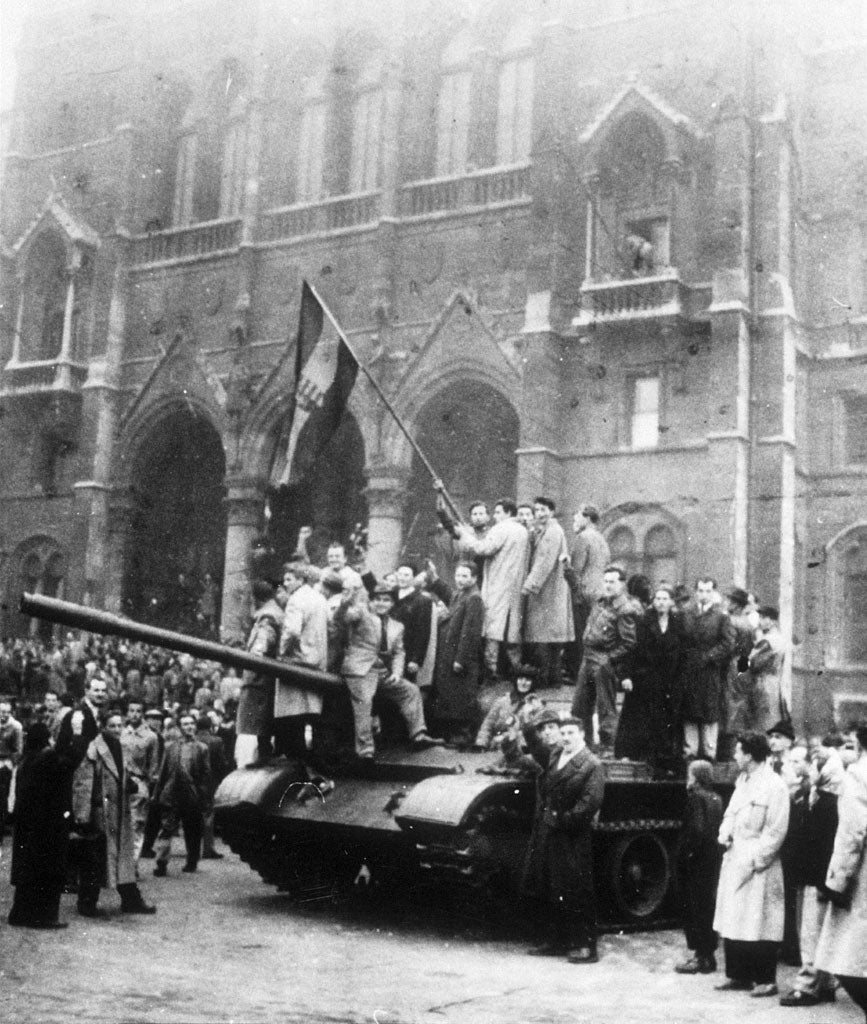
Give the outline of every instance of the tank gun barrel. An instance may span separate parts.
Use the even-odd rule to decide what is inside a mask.
[[[31,616],[100,635],[112,635],[192,655],[197,657],[284,680],[306,689],[323,692],[344,688],[339,676],[306,666],[273,660],[215,642],[147,625],[101,610],[37,594],[23,593],[19,603],[20,612]]]

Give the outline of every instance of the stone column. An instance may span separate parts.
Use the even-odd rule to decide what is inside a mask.
[[[114,491],[108,510],[108,534],[107,543],[108,553],[106,578],[104,584],[103,605],[105,610],[116,614],[126,611],[124,604],[124,586],[126,571],[126,562],[129,551],[135,505],[131,490]]]
[[[226,500],[227,522],[220,635],[223,641],[246,640],[250,619],[250,555],[254,538],[261,531],[265,494],[265,481],[242,477],[230,477],[227,481],[227,496]]]
[[[368,525],[368,565],[371,571],[378,576],[394,568],[400,555],[403,538],[403,518],[408,497],[407,488],[409,474],[407,470],[399,467],[377,467],[371,470],[366,494],[369,508]]]

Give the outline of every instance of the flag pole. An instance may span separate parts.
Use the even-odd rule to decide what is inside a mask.
[[[360,359],[328,306],[311,283],[306,281],[307,286],[317,300],[361,370],[422,462],[432,479],[434,488],[438,491],[456,521],[462,523],[462,518],[453,500],[425,454],[411,434],[377,381],[366,366]]]

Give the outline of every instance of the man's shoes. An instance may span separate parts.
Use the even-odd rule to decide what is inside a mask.
[[[751,997],[758,998],[774,996],[778,994],[778,986],[774,983],[754,984],[750,993]]]
[[[167,877],[167,865],[165,862],[157,861],[156,865],[153,871],[154,877]]]
[[[574,964],[593,964],[599,961],[598,953],[594,946],[584,946],[576,949],[570,952],[567,957],[568,962]]]
[[[561,957],[568,955],[569,951],[567,947],[549,943],[527,950],[528,955],[542,957],[542,956]]]
[[[202,859],[211,860],[216,860],[223,859],[225,855],[215,850],[210,851],[202,853]]]
[[[706,974],[715,973],[717,969],[717,963],[714,955],[702,956],[698,957],[698,963],[699,973]]]
[[[780,997],[779,1002],[781,1006],[791,1007],[802,1006],[814,1006],[820,1004],[823,1000],[819,995],[795,989],[785,994]]]
[[[121,912],[128,914],[151,915],[155,914],[157,910],[156,906],[147,904],[143,900],[127,906],[121,905]]]
[[[699,961],[697,957],[694,956],[676,965],[674,969],[676,973],[690,975],[701,973],[700,968]]]
[[[80,916],[95,919],[104,919],[108,917],[108,912],[94,905],[86,904],[84,905],[77,905],[77,911]]]
[[[724,981],[715,985],[714,988],[717,991],[747,991],[751,989],[751,982],[728,978]]]
[[[426,732],[421,732],[412,737],[412,748],[415,750],[422,750],[437,746],[444,746],[446,742],[442,739],[433,737]]]
[[[15,920],[9,920],[8,924],[13,927],[22,927],[43,930],[56,930],[68,928],[68,923],[57,921],[37,921]]]
[[[139,855],[139,859],[154,859],[156,856],[155,851],[151,848],[147,847],[142,849]]]
[[[185,873],[193,873],[197,871],[197,864],[189,862],[187,862],[181,870]]]

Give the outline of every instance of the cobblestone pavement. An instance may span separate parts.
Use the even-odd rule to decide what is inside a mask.
[[[681,977],[671,967],[683,952],[682,936],[676,931],[604,936],[598,966],[572,966],[562,961],[528,958],[519,935],[500,936],[473,914],[457,921],[431,909],[409,913],[392,905],[297,906],[268,886],[229,853],[223,861],[205,861],[196,875],[180,874],[181,858],[172,859],[168,879],[150,878],[152,861],[143,863],[143,892],[160,907],[156,917],[121,917],[116,893],[105,892],[101,902],[112,914],[104,922],[77,918],[72,896],[64,896],[63,917],[71,922],[66,931],[42,932],[8,927],[5,922],[11,900],[7,839],[0,870],[0,1017],[4,1024],[66,1022],[203,1022],[279,1022],[404,1024],[690,1024],[854,1024],[861,1016],[843,994],[837,1003],[813,1009],[782,1009],[775,999],[754,1000],[746,993],[715,993],[712,984],[722,976]],[[780,984],[792,978],[793,968],[780,968]]]

